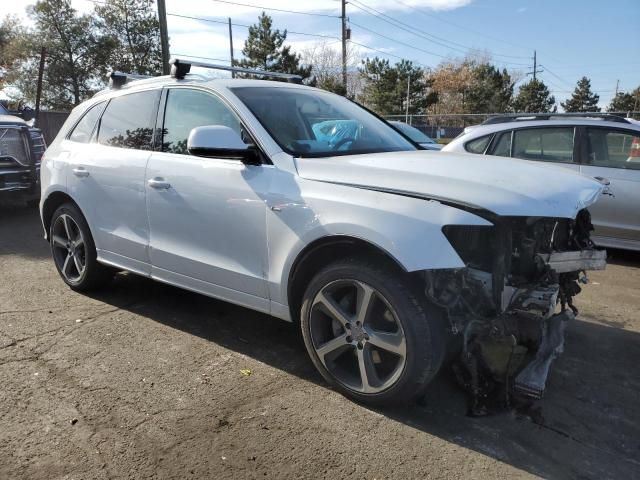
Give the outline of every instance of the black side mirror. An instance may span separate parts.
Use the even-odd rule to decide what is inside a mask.
[[[189,135],[187,143],[187,149],[191,155],[209,158],[217,158],[236,159],[250,165],[257,165],[261,164],[259,152],[255,146],[245,144],[238,133],[229,127],[221,125],[211,125],[193,128]]]

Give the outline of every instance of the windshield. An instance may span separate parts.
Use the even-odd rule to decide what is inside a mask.
[[[7,109],[0,103],[0,114],[3,114],[8,115],[9,113]]]
[[[402,122],[398,121],[390,122],[393,126],[397,128],[401,131],[413,141],[417,143],[434,143],[436,142],[422,132],[416,128],[412,126]]]
[[[356,104],[340,96],[315,90],[283,87],[238,87],[231,90],[245,104],[279,145],[290,154],[300,157],[315,157],[384,152],[416,150],[416,147],[386,123]]]

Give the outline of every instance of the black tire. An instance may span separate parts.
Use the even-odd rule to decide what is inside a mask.
[[[329,265],[316,274],[308,286],[304,295],[301,310],[301,328],[307,350],[315,366],[326,380],[336,389],[346,396],[360,402],[376,406],[406,404],[413,402],[424,393],[427,386],[440,369],[446,354],[446,342],[442,312],[427,302],[418,284],[408,274],[389,262],[382,262],[378,259],[350,258]],[[402,371],[396,379],[383,390],[371,393],[354,390],[334,375],[321,361],[314,345],[314,332],[318,331],[316,324],[317,306],[313,307],[315,297],[345,279],[360,282],[375,289],[376,295],[384,298],[384,306],[391,307],[403,331],[405,340],[404,363]],[[351,343],[339,355],[350,355]],[[350,319],[359,315],[357,310]],[[337,337],[344,334],[332,333]],[[347,342],[354,340],[347,336]],[[351,333],[352,325],[346,332]],[[362,350],[358,341],[357,349]],[[324,346],[330,342],[325,340]],[[370,348],[377,348],[370,344]]]
[[[110,268],[97,262],[97,255],[94,241],[90,230],[85,218],[77,206],[71,203],[66,203],[57,208],[51,219],[50,225],[49,238],[50,246],[55,266],[64,282],[72,289],[78,291],[88,291],[96,289],[104,285],[112,280],[114,271]],[[60,265],[59,257],[64,254],[59,247],[54,246],[54,229],[58,224],[59,219],[65,215],[71,218],[80,232],[84,241],[84,268],[82,272],[77,275],[77,278],[70,278],[62,272],[63,265]]]

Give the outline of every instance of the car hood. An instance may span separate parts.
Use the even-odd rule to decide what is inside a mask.
[[[358,155],[296,159],[298,173],[302,178],[427,198],[477,209],[487,210],[502,216],[538,216],[560,218],[574,218],[580,210],[592,204],[599,198],[604,186],[592,179],[564,168],[501,157],[424,151],[411,151]]]

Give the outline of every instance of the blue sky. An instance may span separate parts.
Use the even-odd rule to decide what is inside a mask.
[[[411,59],[427,67],[435,67],[444,60],[462,56],[471,48],[491,54],[494,63],[524,73],[532,71],[533,49],[537,50],[539,64],[544,71],[539,75],[550,88],[558,101],[564,100],[574,88],[577,80],[584,75],[592,79],[592,87],[601,97],[601,105],[606,105],[614,94],[617,79],[621,90],[630,90],[640,85],[640,0],[452,0],[352,0],[347,6],[353,41],[379,51],[356,46],[361,55],[387,56],[393,62],[399,57]],[[326,15],[330,17],[297,14],[266,10],[273,18],[275,27],[292,31],[287,39],[294,49],[301,50],[323,40],[338,50],[339,42],[335,39],[310,36],[302,33],[339,38],[340,24],[340,2],[335,0],[229,0],[230,2]],[[199,21],[170,15],[168,21],[172,52],[227,60],[229,55],[227,26],[221,23]],[[223,21],[230,16],[235,24],[244,25],[254,23],[261,9],[212,0],[166,0],[168,13]],[[238,57],[247,33],[246,27],[234,26],[234,45]],[[2,6],[19,14],[34,0],[23,0]],[[73,0],[74,6],[83,11],[89,10],[93,4],[88,0]],[[372,8],[387,16],[385,21],[374,15]],[[414,28],[424,32],[415,35],[407,31]],[[427,41],[424,33],[438,37]]]

